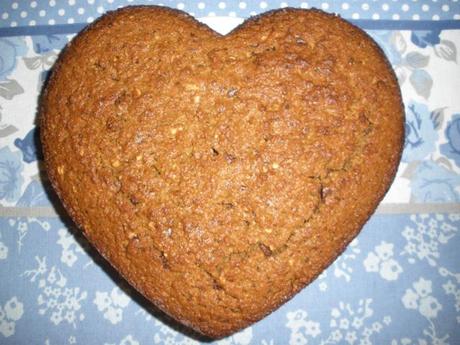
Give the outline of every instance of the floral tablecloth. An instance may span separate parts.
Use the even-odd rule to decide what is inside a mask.
[[[406,140],[402,162],[393,186],[373,217],[343,255],[313,283],[281,308],[263,320],[237,334],[217,342],[221,344],[419,344],[460,344],[460,68],[459,64],[460,34],[460,4],[456,1],[316,1],[227,1],[213,2],[207,1],[166,1],[164,5],[183,9],[222,32],[228,31],[247,17],[270,9],[287,6],[319,8],[342,15],[367,31],[383,48],[398,75],[406,108]],[[87,0],[7,1],[0,1],[0,344],[102,344],[130,345],[149,344],[193,344],[200,341],[154,310],[109,267],[78,233],[50,192],[42,167],[36,122],[37,100],[42,84],[58,53],[74,34],[105,11],[140,1],[110,0]]]

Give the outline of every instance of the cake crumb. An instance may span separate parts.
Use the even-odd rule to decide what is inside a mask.
[[[238,90],[237,89],[232,87],[232,88],[229,89],[227,93],[228,98],[229,97],[233,97],[237,94]]]
[[[195,91],[199,90],[199,89],[198,85],[194,84],[185,84],[185,89],[188,91]]]

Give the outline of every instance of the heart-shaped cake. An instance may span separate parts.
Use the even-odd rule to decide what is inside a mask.
[[[139,291],[159,308],[180,322],[209,337],[222,337],[243,328],[270,313],[310,282],[335,259],[358,233],[391,184],[401,155],[404,116],[400,93],[395,75],[381,50],[364,32],[338,17],[316,10],[282,9],[251,18],[227,35],[222,36],[183,12],[159,7],[130,7],[106,14],[78,35],[64,50],[54,68],[41,100],[41,137],[49,178],[68,212],[97,250]]]

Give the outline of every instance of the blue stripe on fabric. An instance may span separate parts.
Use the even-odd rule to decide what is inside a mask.
[[[410,20],[348,20],[357,26],[363,29],[372,30],[441,30],[456,29],[460,29],[460,20],[446,20],[438,21],[422,20],[418,21]]]
[[[78,32],[82,30],[88,24],[84,23],[80,23],[76,24],[70,24],[50,25],[30,26],[12,27],[4,28],[0,28],[0,37],[25,36],[49,35],[62,34],[73,34]]]
[[[398,21],[392,20],[348,20],[362,29],[371,30],[437,30],[460,29],[460,20],[425,21],[402,20]],[[50,35],[63,34],[73,34],[79,32],[88,24],[84,23],[78,23],[74,24],[47,25],[33,26],[26,26],[16,27],[0,28],[0,37],[25,36]]]

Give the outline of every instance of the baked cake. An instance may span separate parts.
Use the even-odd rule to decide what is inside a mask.
[[[183,12],[155,6],[130,7],[107,13],[75,37],[59,57],[41,99],[41,137],[48,176],[67,211],[98,251],[139,291],[159,308],[180,322],[207,336],[222,337],[249,325],[271,312],[309,283],[337,257],[357,234],[375,209],[393,180],[402,150],[404,114],[399,87],[391,67],[381,50],[367,34],[339,17],[316,10],[284,9],[269,12],[248,20],[224,37]]]

